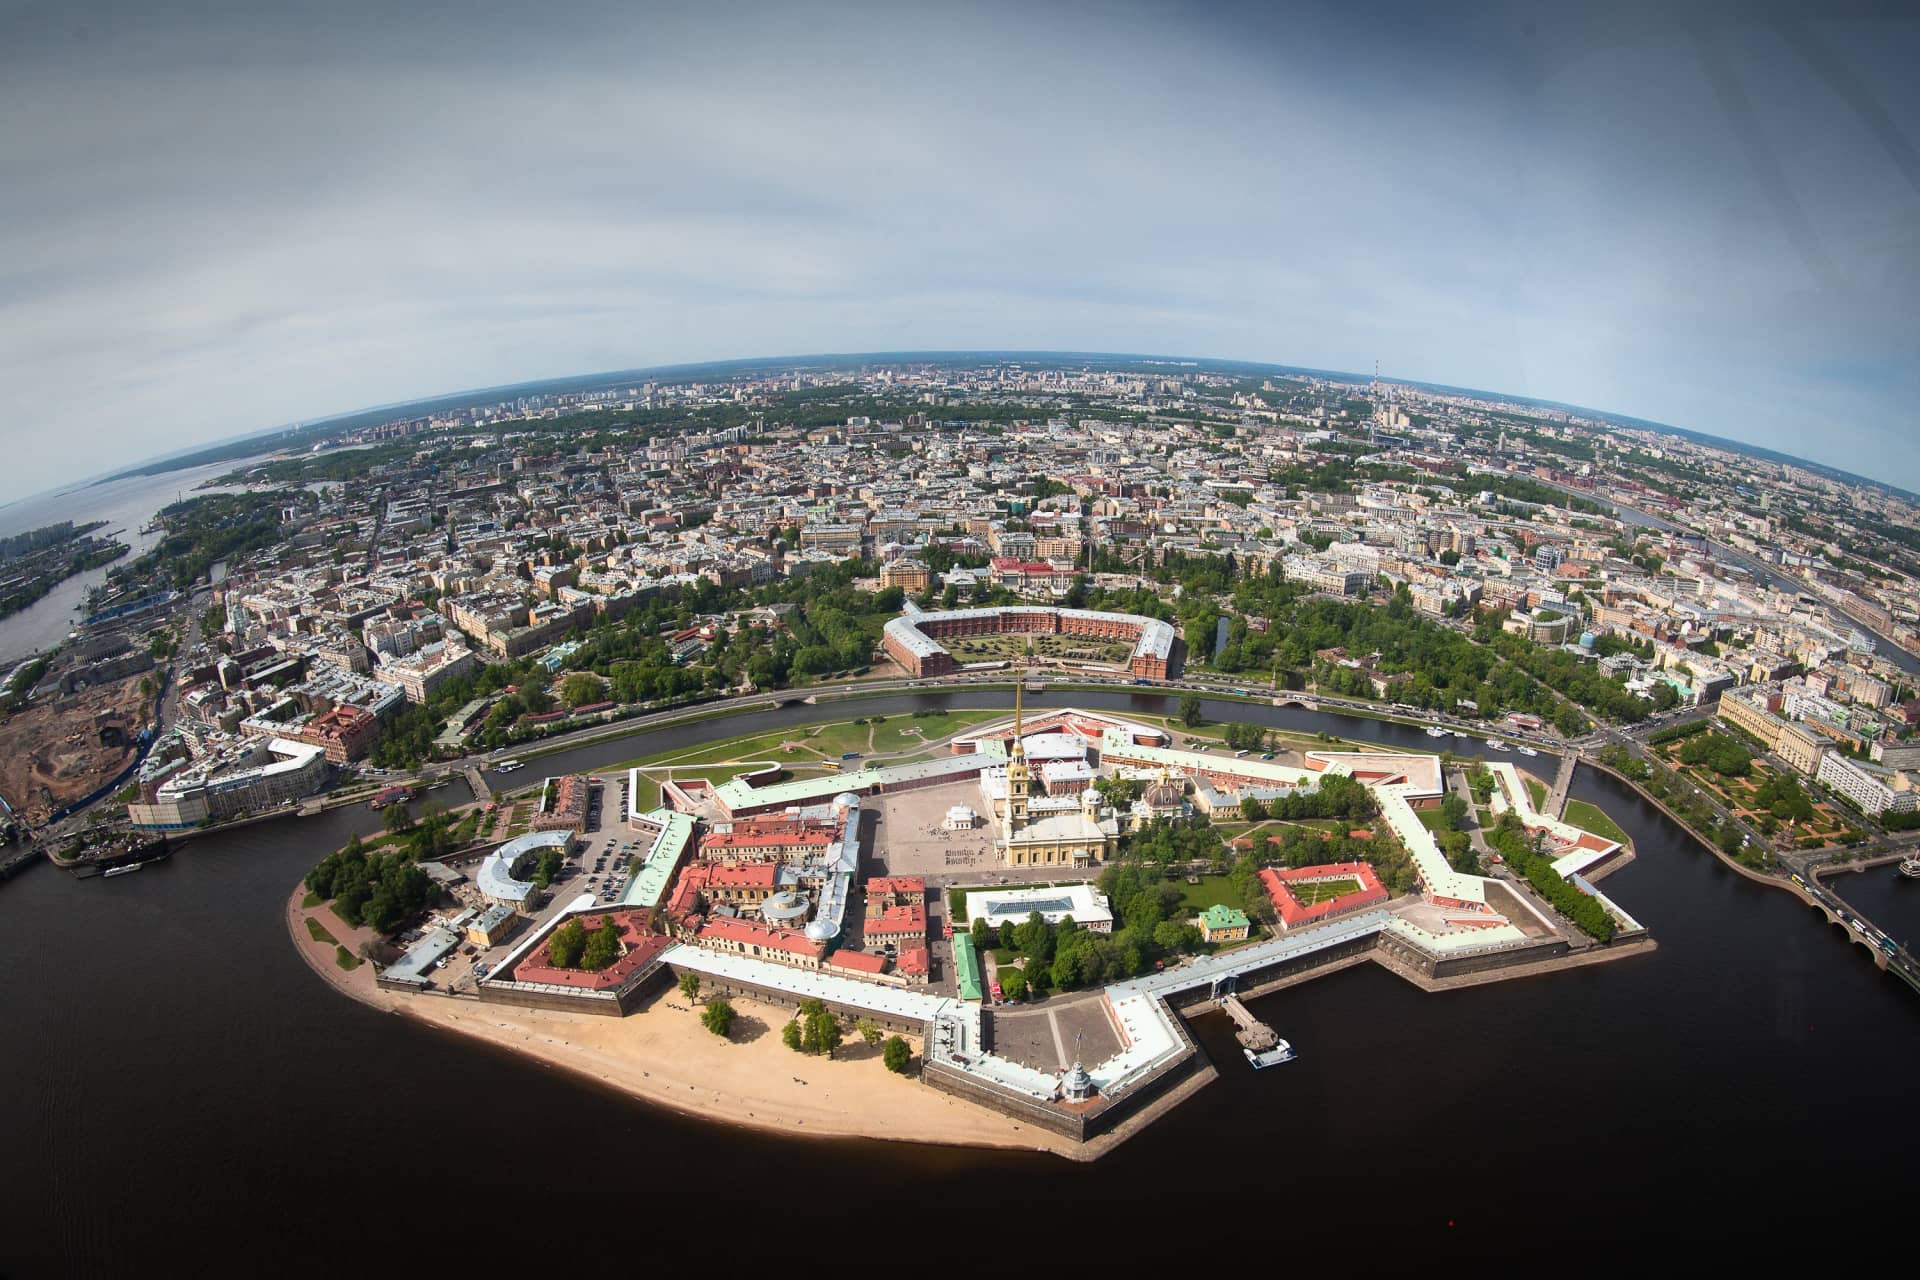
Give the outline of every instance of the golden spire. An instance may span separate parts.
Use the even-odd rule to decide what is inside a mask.
[[[1024,656],[1015,658],[1014,667],[1016,679],[1016,700],[1014,733],[1015,739],[1014,748],[1019,751],[1022,732],[1022,695],[1024,684]]]

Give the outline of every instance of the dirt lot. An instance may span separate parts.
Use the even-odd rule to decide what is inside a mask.
[[[149,702],[140,694],[140,674],[106,685],[83,690],[71,697],[32,706],[0,724],[0,795],[34,822],[43,822],[51,810],[83,796],[118,773],[133,758],[134,746],[103,748],[94,724],[98,712],[117,712],[130,738],[148,723]]]

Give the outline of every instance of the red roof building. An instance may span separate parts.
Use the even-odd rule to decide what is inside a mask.
[[[1289,929],[1319,922],[1386,902],[1391,897],[1370,864],[1356,863],[1325,864],[1292,869],[1263,869],[1258,873],[1283,927]],[[1290,886],[1332,880],[1353,880],[1359,883],[1359,890],[1309,905],[1303,903]]]
[[[699,945],[748,957],[816,969],[822,966],[827,944],[808,938],[803,931],[777,927],[751,921],[719,917],[707,921],[699,930],[696,940]]]
[[[830,954],[825,961],[825,968],[840,970],[862,977],[875,977],[886,972],[887,962],[885,956],[859,951],[841,949]]]
[[[882,906],[893,906],[925,903],[926,885],[923,877],[874,877],[866,883],[869,910],[873,909],[876,903]]]
[[[590,934],[600,929],[606,921],[611,920],[621,932],[622,954],[606,969],[595,971],[557,967],[551,963],[548,941],[534,946],[514,967],[510,977],[515,982],[537,983],[581,989],[617,991],[648,966],[673,943],[673,939],[649,932],[650,912],[641,908],[626,908],[571,916]],[[563,916],[554,921],[555,928],[569,920]]]
[[[907,904],[898,906],[884,907],[876,912],[870,908],[865,920],[864,937],[869,942],[897,942],[918,941],[924,943],[927,932],[927,918],[924,904]]]

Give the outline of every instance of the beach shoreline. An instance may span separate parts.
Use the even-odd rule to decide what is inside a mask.
[[[733,999],[738,1017],[733,1035],[724,1041],[701,1026],[697,1010],[669,988],[639,1011],[620,1018],[529,1009],[463,997],[383,991],[376,986],[371,962],[346,971],[335,962],[335,944],[356,953],[365,931],[349,931],[327,907],[303,908],[304,886],[295,886],[285,908],[288,936],[310,969],[337,991],[367,1006],[502,1048],[697,1119],[795,1137],[880,1140],[932,1145],[1021,1150],[1085,1159],[1072,1140],[925,1086],[914,1076],[898,1076],[884,1069],[878,1052],[851,1036],[832,1059],[794,1053],[779,1038],[790,1011],[749,999]],[[337,938],[337,944],[313,940],[304,921],[311,916]]]

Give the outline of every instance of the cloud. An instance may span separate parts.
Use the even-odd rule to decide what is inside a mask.
[[[1428,8],[1107,6],[557,6],[534,18],[504,6],[344,7],[290,11],[271,6],[31,10],[0,33],[0,329],[0,431],[13,459],[0,499],[104,465],[291,420],[480,385],[653,363],[830,350],[1031,347],[1211,355],[1397,374],[1584,403],[1734,436],[1920,485],[1920,463],[1888,447],[1911,436],[1919,197],[1887,140],[1888,122],[1920,117],[1889,44],[1912,50],[1914,30],[1864,10],[1814,29],[1832,56],[1816,70],[1765,19],[1687,27],[1662,10],[1617,10],[1606,20],[1534,7],[1441,21]],[[1782,228],[1741,137],[1768,146],[1834,276],[1814,279]],[[1703,38],[1744,88],[1752,119],[1731,127],[1697,51]],[[1833,64],[1859,70],[1852,103],[1830,89]],[[48,441],[96,442],[84,459]]]

